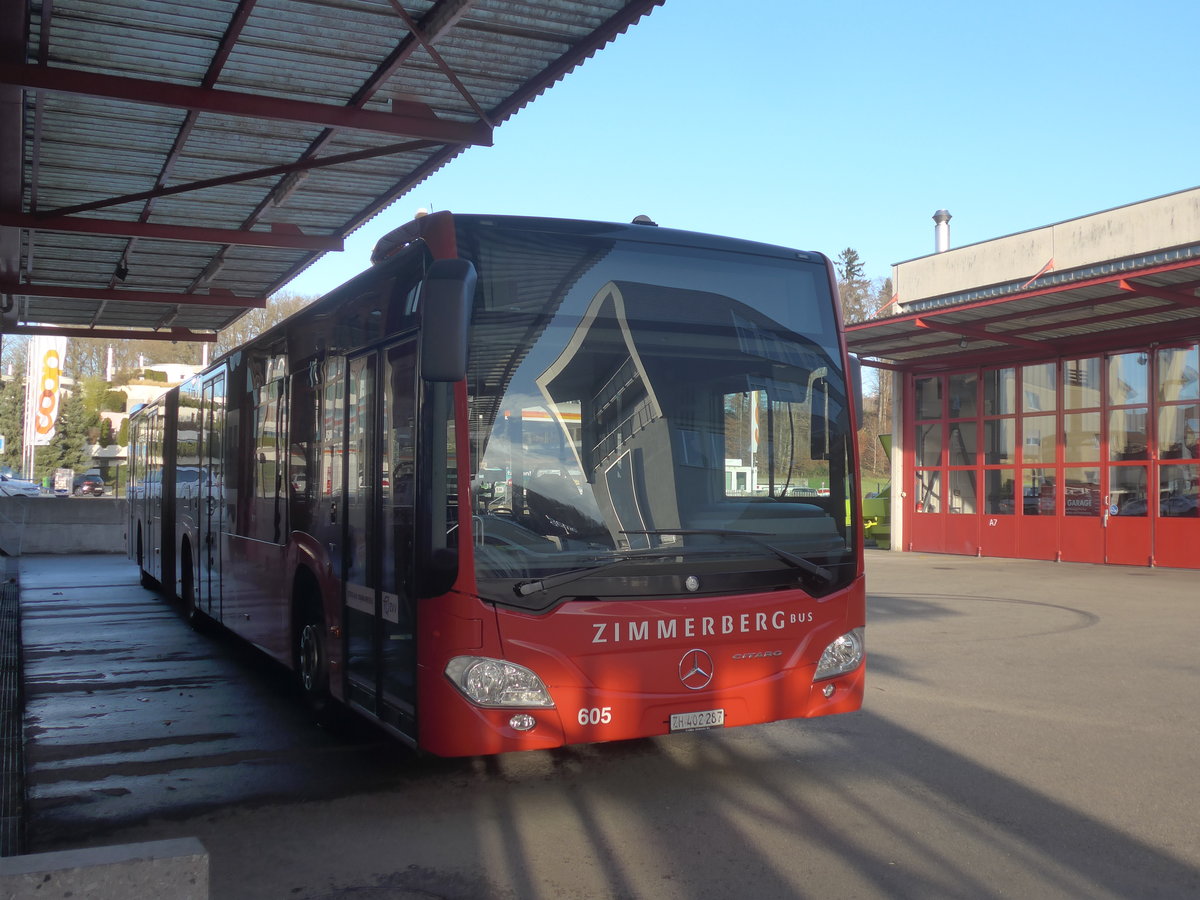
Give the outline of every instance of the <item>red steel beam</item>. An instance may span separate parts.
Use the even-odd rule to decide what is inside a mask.
[[[914,325],[918,328],[959,335],[965,337],[993,341],[1020,346],[1041,349],[1047,349],[1047,345],[1043,343],[1002,333],[991,332],[985,328],[951,324],[939,322],[935,319],[924,317],[917,317],[914,321]]]
[[[16,63],[0,63],[0,82],[29,88],[226,115],[285,121],[431,140],[446,144],[492,146],[491,128],[483,123],[460,123],[431,117],[352,108],[308,101],[261,96],[229,90],[182,85],[53,67]]]
[[[421,44],[411,31],[393,50],[350,98],[346,107],[360,110],[411,57]],[[449,32],[472,7],[474,0],[439,0],[420,21],[426,41],[432,41]],[[269,191],[247,218],[244,224],[247,228],[258,220],[275,201],[278,193],[287,179],[285,178]],[[300,156],[301,162],[314,158],[331,142],[337,133],[335,128],[327,127]],[[385,194],[383,201],[372,205],[380,209],[390,204],[393,199],[424,178],[414,175]],[[222,249],[191,287],[196,287],[212,276],[224,265],[227,249]],[[461,147],[446,146],[433,154],[438,161],[429,171],[435,171],[448,159],[462,151]],[[293,266],[273,286],[280,287],[305,268],[311,260],[306,259]],[[373,214],[365,215],[360,212],[344,225],[344,232],[350,232]],[[491,127],[496,119],[489,117],[484,120]]]
[[[491,119],[437,50],[433,46],[432,41],[435,36],[426,37],[419,26],[397,0],[389,0],[394,11],[405,23],[412,38],[417,41],[476,114],[482,122],[491,126]]]
[[[200,83],[200,87],[207,90],[215,87],[224,66],[257,3],[257,0],[239,0],[220,42]],[[199,114],[194,110],[188,110],[173,143],[160,169],[159,175],[155,182],[156,188],[164,188],[192,132]],[[135,250],[138,238],[129,238],[119,257],[118,267],[127,264],[131,253]],[[152,215],[155,198],[151,196],[145,200],[138,218],[138,222],[148,222]],[[109,279],[107,287],[114,288],[118,282],[115,272]],[[48,62],[47,55],[41,55],[38,61],[44,64]],[[242,229],[249,229],[249,225],[243,224]],[[67,214],[65,210],[57,214]],[[44,32],[50,30],[46,25]],[[45,6],[52,5],[46,1]]]
[[[540,95],[661,4],[666,0],[630,0],[614,16],[524,84],[507,99],[488,111],[490,121],[497,124],[502,123]],[[432,154],[428,160],[379,195],[379,199],[374,200],[354,213],[345,224],[345,231],[351,232],[452,160],[461,152],[461,148],[444,147]],[[285,285],[308,265],[308,260],[299,263],[287,271],[270,287],[272,291]],[[431,39],[432,33],[422,20],[426,38]]]
[[[321,252],[343,250],[343,238],[335,236],[310,236],[285,230],[266,232],[146,223],[91,218],[47,217],[22,213],[0,212],[0,226],[34,229],[55,232],[75,233],[261,247]]]
[[[215,332],[195,332],[185,328],[175,328],[159,331],[128,329],[109,329],[38,325],[14,325],[6,329],[6,333],[30,335],[59,336],[79,338],[150,340],[215,343],[218,336]]]
[[[1027,310],[991,315],[986,319],[988,326],[1003,322],[1021,321],[1020,334],[1062,327],[1062,323],[1048,322],[1037,324],[1041,320],[1074,310],[1092,309],[1127,298],[1117,292],[1103,297],[1088,298],[1033,311]],[[949,308],[946,312],[978,311],[1032,297],[1052,295],[1058,292],[1091,286],[1111,285],[1119,289],[1121,283],[1128,280],[1117,276],[1106,276],[1078,283],[1027,291],[1005,297],[986,300]],[[893,352],[903,352],[908,348],[902,335],[889,335],[877,338],[857,347],[855,352],[871,355],[886,356]],[[926,312],[905,314],[866,322],[847,325],[847,334],[870,330],[884,322],[893,323],[912,322],[919,318],[927,318],[937,313]],[[1138,275],[1148,275],[1196,266],[1195,261],[1183,261],[1156,266],[1140,271]],[[1193,305],[1186,302],[1187,296],[1172,292],[1172,296],[1165,298],[1182,305]],[[1162,306],[1127,314],[1128,315],[1162,312]],[[1178,287],[1193,289],[1200,286],[1200,282],[1188,282]],[[1143,285],[1129,282],[1139,293],[1148,294]],[[1087,324],[1090,319],[1073,320],[1071,324]],[[1104,316],[1097,321],[1103,321],[1110,317]]]
[[[1021,291],[1011,294],[957,305],[933,311],[902,313],[884,318],[845,326],[848,332],[868,329],[883,322],[898,323],[950,311],[959,312],[980,310],[990,307],[1001,306],[1021,300],[1035,298],[1078,289],[1104,285],[1114,285],[1121,280],[1121,276],[1105,275],[1076,282]],[[1138,271],[1134,277],[1143,277],[1197,266],[1196,260],[1183,260],[1149,267]],[[1107,301],[1112,297],[1080,301],[1076,305],[1082,306]],[[1047,313],[1071,307],[1047,307]],[[1000,316],[989,318],[989,322],[1001,321]],[[1041,313],[1025,313],[1032,316]]]
[[[993,348],[974,351],[961,351],[951,343],[939,345],[945,351],[936,353],[892,362],[888,367],[912,373],[941,372],[953,369],[1018,365],[1051,357],[1087,356],[1117,349],[1129,349],[1156,342],[1163,346],[1190,343],[1200,336],[1200,320],[1194,318],[1183,322],[1137,326],[1131,328],[1107,329],[1089,334],[1058,339],[1030,349]]]
[[[1121,278],[1119,284],[1120,290],[1140,295],[1166,300],[1177,305],[1192,308],[1200,308],[1200,297],[1179,291],[1161,287],[1138,284]]]
[[[1118,277],[1104,283],[1116,285],[1120,292],[1099,297],[1089,298],[1058,305],[1036,312],[1024,311],[991,316],[987,320],[987,324],[992,325],[1001,322],[1019,322],[1021,335],[1037,331],[1047,331],[1063,327],[1067,323],[1052,320],[1065,312],[1088,310],[1093,314],[1080,318],[1072,319],[1069,325],[1082,326],[1110,321],[1126,317],[1160,313],[1170,311],[1171,307],[1153,306],[1138,310],[1131,310],[1097,314],[1095,311],[1109,304],[1131,299],[1135,296],[1143,296],[1166,300],[1178,307],[1200,307],[1200,298],[1173,290],[1142,285]],[[1178,288],[1195,289],[1197,282],[1179,284]]]
[[[224,293],[190,294],[66,286],[0,283],[0,295],[41,297],[45,298],[129,302],[143,302],[178,305],[248,309],[265,308],[267,304],[266,297],[242,297]]]
[[[332,156],[306,159],[293,163],[274,166],[229,175],[168,186],[160,186],[154,189],[46,211],[46,216],[61,216],[139,201],[254,180],[371,159],[383,156],[425,149],[440,145],[430,141],[405,141],[360,151],[356,151]]]

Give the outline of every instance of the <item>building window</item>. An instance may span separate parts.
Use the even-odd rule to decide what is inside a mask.
[[[1022,478],[1022,500],[1021,510],[1023,515],[1053,516],[1057,513],[1054,469],[1025,469]]]
[[[917,470],[916,475],[916,512],[921,513],[941,513],[941,479],[939,470]]]
[[[1160,407],[1158,418],[1158,451],[1160,459],[1193,459],[1200,458],[1200,406],[1193,404],[1180,404]]]
[[[1064,515],[1069,516],[1100,517],[1102,510],[1099,468],[1070,467],[1064,467]]]
[[[1111,515],[1143,517],[1148,516],[1147,475],[1147,467],[1142,465],[1112,467],[1109,471],[1109,511]]]
[[[1099,408],[1101,404],[1100,387],[1100,374],[1101,370],[1099,357],[1064,361],[1063,366],[1064,409],[1078,409]]]
[[[990,469],[985,471],[986,495],[986,507],[985,512],[990,515],[1012,515],[1015,511],[1015,484],[1012,469]]]
[[[1015,463],[1015,419],[1002,419],[984,421],[984,431],[985,463],[991,465],[1010,465]]]
[[[1099,412],[1064,414],[1064,462],[1098,462],[1100,458],[1101,436]]]
[[[1200,466],[1195,464],[1165,465],[1159,468],[1159,495],[1160,515],[1169,518],[1185,517],[1190,518],[1200,517]]]
[[[1110,461],[1141,460],[1148,458],[1148,408],[1139,408],[1110,410],[1108,440]]]
[[[1016,372],[1015,368],[1005,368],[984,371],[983,382],[984,412],[987,416],[1009,415],[1015,413]]]
[[[1022,462],[1027,463],[1043,463],[1052,464],[1056,462],[1056,436],[1057,430],[1056,415],[1027,415],[1022,418]]]
[[[973,418],[977,416],[977,377],[975,373],[950,374],[948,381],[949,418]]]
[[[916,416],[918,420],[939,419],[942,415],[942,386],[940,377],[933,377],[929,378],[916,378],[915,383],[915,402]]]
[[[1128,353],[1109,357],[1108,402],[1112,405],[1148,404],[1148,355],[1144,353]]]
[[[1054,412],[1057,408],[1056,379],[1057,366],[1053,362],[1044,364],[1030,365],[1022,367],[1022,412]]]
[[[915,461],[917,466],[938,466],[941,462],[941,437],[942,427],[940,423],[924,425],[917,425],[915,432]]]
[[[1184,349],[1160,349],[1157,354],[1158,386],[1157,395],[1159,402],[1176,402],[1190,400],[1200,400],[1200,347],[1194,346]]]
[[[974,420],[969,422],[953,423],[949,424],[949,466],[971,466],[976,463],[977,455],[977,424]]]
[[[949,499],[949,512],[955,514],[974,514],[979,512],[977,501],[977,473],[973,470],[951,470],[950,476],[951,495]]]

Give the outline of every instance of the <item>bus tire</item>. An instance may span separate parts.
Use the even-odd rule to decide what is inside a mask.
[[[317,722],[323,726],[332,724],[334,703],[329,691],[328,641],[327,630],[316,593],[317,589],[311,578],[302,576],[298,577],[296,588],[294,628],[295,666],[300,688],[306,703]]]
[[[155,589],[155,581],[145,569],[143,542],[141,527],[140,524],[138,528],[137,545],[137,563],[139,567],[139,582],[141,587],[148,589]]]
[[[183,617],[190,627],[197,631],[202,631],[204,624],[204,615],[197,607],[195,579],[190,544],[186,540],[181,547],[181,564],[180,609]]]
[[[311,621],[304,624],[300,629],[298,650],[299,658],[299,674],[302,688],[307,698],[313,699],[322,697],[327,694],[328,680],[324,630],[321,622]]]

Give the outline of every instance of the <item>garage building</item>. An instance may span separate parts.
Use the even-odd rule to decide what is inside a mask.
[[[968,246],[947,249],[949,212],[935,213],[936,253],[893,266],[894,297],[879,318],[847,327],[849,348],[868,364],[895,370],[891,539],[893,549],[987,556],[1200,569],[1200,260],[1200,192],[1197,188]]]

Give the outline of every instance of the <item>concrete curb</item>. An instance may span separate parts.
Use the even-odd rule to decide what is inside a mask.
[[[0,897],[10,900],[86,897],[90,900],[122,900],[157,897],[175,900],[207,900],[209,893],[208,854],[197,838],[184,838],[116,846],[58,851],[0,859]]]

